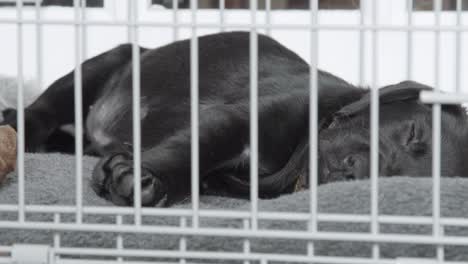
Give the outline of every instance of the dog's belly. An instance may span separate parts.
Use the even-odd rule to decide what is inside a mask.
[[[86,134],[90,141],[94,150],[101,155],[105,155],[115,152],[132,151],[133,141],[133,112],[132,93],[130,88],[119,88],[108,91],[95,102],[90,108],[86,122]],[[143,151],[147,150],[159,144],[169,137],[175,135],[180,131],[190,127],[190,104],[188,99],[181,97],[176,100],[166,94],[161,95],[154,93],[150,95],[146,86],[142,86],[141,91],[142,96],[140,102],[141,146]]]
[[[110,152],[128,150],[133,144],[133,113],[132,90],[128,88],[118,87],[109,89],[90,107],[86,122],[86,133],[95,150],[103,155]],[[142,144],[142,150],[154,145],[155,140],[160,140],[160,135],[154,133],[154,131],[173,131],[168,128],[164,129],[160,129],[164,119],[176,119],[176,113],[168,114],[169,103],[162,103],[163,99],[156,96],[149,97],[143,95],[140,99],[140,113]]]
[[[107,152],[114,150],[119,144],[122,148],[122,144],[127,144],[125,137],[129,134],[130,131],[123,131],[127,126],[131,124],[132,119],[128,112],[131,111],[131,103],[129,99],[125,99],[123,93],[108,93],[104,96],[101,96],[90,108],[86,123],[86,133],[94,148],[97,152],[104,155]]]

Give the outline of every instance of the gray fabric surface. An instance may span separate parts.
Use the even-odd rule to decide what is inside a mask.
[[[74,157],[55,154],[48,155],[30,154],[26,156],[26,204],[69,205],[74,204]],[[390,215],[431,215],[431,193],[432,189],[431,180],[399,177],[380,180],[380,213]],[[319,187],[319,212],[324,213],[347,213],[364,214],[370,212],[369,181],[327,184]],[[449,217],[468,217],[468,179],[442,179],[442,215]],[[100,247],[115,248],[116,234],[62,232],[62,246],[73,247]],[[335,242],[318,241],[316,245],[316,253],[325,256],[341,256],[368,257],[371,253],[371,245],[365,243]],[[179,249],[178,236],[154,235],[124,235],[124,248],[141,249]],[[307,212],[309,207],[308,201],[309,192],[305,191],[290,195],[286,195],[274,200],[261,200],[259,206],[264,211]],[[304,254],[306,250],[306,242],[293,240],[254,239],[251,244],[253,252],[266,252],[294,254]],[[242,239],[214,237],[201,238],[188,237],[188,250],[219,251],[242,251]],[[13,243],[52,243],[53,233],[46,231],[0,230],[0,245],[9,245]],[[433,257],[435,253],[433,246],[413,245],[383,244],[381,248],[381,255],[386,258],[405,257]],[[201,197],[201,208],[249,210],[249,201],[216,197]],[[96,159],[86,157],[84,161],[84,205],[102,206],[111,204],[94,195],[89,185],[89,178]],[[0,204],[17,204],[17,182],[16,175],[12,174],[5,184],[0,187]],[[432,226],[381,225],[381,232],[386,233],[419,234],[430,234]],[[369,224],[354,224],[320,223],[319,230],[355,232],[368,232]],[[264,229],[305,230],[306,224],[302,222],[261,221],[259,226]],[[468,261],[468,247],[447,246],[445,252],[447,260]],[[203,219],[200,225],[214,227],[242,227],[242,222],[237,220]],[[172,217],[145,217],[144,222],[150,224],[177,226],[180,220]],[[92,223],[112,223],[115,218],[108,216],[87,216],[84,221]],[[468,228],[453,227],[446,230],[447,235],[468,237]],[[28,220],[52,221],[52,215],[37,215],[28,215]],[[15,219],[15,214],[0,212],[0,221]],[[73,215],[63,215],[62,221],[68,222],[73,220]],[[175,207],[189,207],[189,204],[180,204]],[[125,222],[132,221],[130,216]]]

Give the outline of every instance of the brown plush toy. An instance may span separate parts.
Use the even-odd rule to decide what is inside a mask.
[[[14,170],[16,166],[17,148],[17,142],[16,131],[12,127],[8,126],[0,126],[0,185],[5,181],[7,175]]]

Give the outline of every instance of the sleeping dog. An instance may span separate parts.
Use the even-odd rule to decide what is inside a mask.
[[[244,197],[248,197],[250,148],[249,143],[249,32],[229,32],[199,37],[199,135],[201,192]],[[191,184],[190,85],[190,41],[184,40],[154,49],[140,48],[141,78],[142,204],[146,206],[168,206],[188,196]],[[258,48],[259,180],[259,196],[266,198],[294,191],[300,181],[305,186],[308,165],[309,103],[310,70],[308,64],[297,55],[269,37],[258,35]],[[132,46],[126,43],[82,63],[83,81],[83,101],[86,150],[101,157],[93,172],[93,188],[100,195],[119,205],[133,204],[132,115]],[[326,72],[318,71],[318,85],[320,125],[320,146],[311,146],[320,148],[320,183],[361,178],[368,174],[368,115],[369,95],[367,90],[356,87]],[[430,108],[417,101],[419,91],[427,88],[417,83],[408,82],[381,89],[381,175],[421,175],[430,173]],[[64,138],[59,128],[74,121],[74,76],[73,71],[53,83],[38,99],[25,109],[26,147],[28,151],[51,150],[66,144],[56,144]],[[444,134],[443,175],[456,175],[465,171],[464,163],[457,159],[464,156],[455,141],[464,138],[466,118],[460,107],[445,108],[443,121],[448,134]],[[10,110],[5,113],[5,122],[16,128],[16,113]]]

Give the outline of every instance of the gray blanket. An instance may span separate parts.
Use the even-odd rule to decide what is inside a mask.
[[[74,157],[57,154],[47,155],[26,155],[26,204],[67,205],[74,205]],[[380,180],[380,213],[388,215],[407,215],[430,216],[432,207],[431,198],[432,185],[430,179],[395,177]],[[319,187],[319,212],[324,213],[346,213],[365,214],[370,212],[369,181],[327,184]],[[468,179],[442,179],[442,215],[448,217],[468,217]],[[106,233],[61,232],[61,246],[72,247],[99,247],[116,248],[116,235]],[[129,234],[124,236],[124,247],[132,249],[179,249],[179,237],[166,235]],[[318,241],[316,245],[316,253],[325,256],[340,256],[367,257],[371,255],[371,245],[366,243],[334,242]],[[259,205],[260,209],[266,211],[305,212],[309,210],[309,192],[305,191],[271,200],[262,200]],[[242,239],[217,237],[188,237],[188,250],[217,251],[242,251]],[[306,241],[267,239],[253,239],[251,245],[253,251],[292,254],[304,254],[306,250]],[[54,233],[46,231],[2,230],[0,234],[0,245],[9,245],[15,243],[29,243],[52,244]],[[434,247],[421,245],[381,244],[381,255],[386,258],[407,257],[434,257],[435,253]],[[213,209],[230,209],[249,210],[249,201],[216,197],[201,197],[201,207]],[[102,206],[112,205],[95,195],[89,185],[89,179],[96,159],[85,157],[84,164],[84,205]],[[4,185],[0,187],[0,204],[17,204],[17,182],[16,175],[12,174]],[[431,234],[431,226],[384,225],[379,230],[384,233],[419,234]],[[318,229],[326,231],[369,232],[369,224],[357,224],[321,223]],[[306,230],[306,223],[290,221],[260,221],[260,228],[265,229]],[[445,250],[446,259],[454,261],[459,260],[468,261],[468,247],[447,246]],[[235,220],[207,219],[202,218],[201,226],[220,227],[241,227],[243,222]],[[173,217],[145,217],[145,224],[178,226],[179,220]],[[108,216],[93,216],[85,215],[85,221],[95,223],[113,223],[115,218]],[[450,227],[445,230],[447,235],[468,237],[468,228]],[[28,214],[28,220],[43,221],[52,221],[52,215]],[[0,221],[16,219],[13,213],[0,212]],[[74,216],[65,214],[61,217],[64,222],[72,221]],[[176,207],[189,207],[189,204],[180,204]]]

